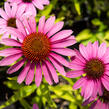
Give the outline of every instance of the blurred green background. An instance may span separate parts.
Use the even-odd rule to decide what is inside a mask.
[[[0,67],[0,109],[4,109],[6,106],[6,109],[32,109],[32,105],[33,103],[37,103],[39,105],[40,109],[88,109],[89,106],[84,106],[83,108],[82,103],[83,99],[80,95],[80,90],[73,91],[72,87],[73,85],[78,78],[74,79],[72,79],[64,77],[57,72],[61,81],[57,84],[52,85],[54,86],[49,86],[43,77],[43,81],[40,87],[37,88],[33,80],[33,83],[29,86],[25,86],[25,82],[20,85],[16,82],[17,78],[18,75],[21,70],[11,75],[6,74],[6,70],[10,67],[9,66],[7,67]],[[101,43],[106,42],[108,47],[109,43],[109,0],[50,0],[50,5],[46,6],[45,7],[44,11],[40,11],[38,10],[37,18],[36,16],[36,20],[38,23],[39,18],[44,15],[45,15],[47,19],[49,16],[54,15],[57,17],[56,22],[60,21],[64,21],[65,22],[64,29],[71,29],[75,32],[73,33],[76,38],[77,42],[78,43],[71,47],[69,47],[73,49],[74,47],[78,49],[79,44],[82,43],[85,45],[90,41],[93,42],[97,40]],[[4,1],[0,0],[0,7],[4,8],[3,7]],[[0,49],[2,49],[6,48],[5,46],[1,45],[0,44]]]

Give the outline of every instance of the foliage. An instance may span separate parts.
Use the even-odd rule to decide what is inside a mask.
[[[45,15],[47,19],[50,15],[56,15],[57,17],[56,22],[61,21],[63,20],[65,23],[64,28],[68,28],[74,30],[74,34],[78,43],[82,43],[86,45],[89,41],[93,42],[97,40],[101,43],[102,42],[106,42],[108,47],[109,45],[109,4],[108,0],[50,0],[50,5],[46,6],[44,10],[38,12],[36,19],[37,23],[42,15]],[[72,88],[73,85],[76,80],[77,79],[72,79],[64,77],[60,75],[63,81],[62,82],[60,78],[60,83],[58,84],[54,84],[53,86],[49,86],[45,80],[44,78],[41,86],[37,87],[36,86],[33,80],[33,83],[29,86],[25,86],[24,82],[20,85],[16,82],[17,80],[17,75],[14,76],[9,78],[9,74],[8,76],[3,78],[6,78],[2,81],[5,86],[12,90],[13,95],[4,103],[0,106],[0,109],[2,109],[12,104],[19,102],[22,106],[18,106],[21,107],[18,109],[31,109],[33,103],[37,103],[39,105],[40,109],[42,108],[48,109],[64,109],[65,108],[72,109],[88,109],[88,106],[84,107],[82,105],[83,98],[80,95],[80,91],[74,91]],[[3,6],[4,1],[0,2],[0,6]],[[5,48],[7,47],[1,45],[1,49]],[[65,104],[62,104],[66,101],[66,106]],[[7,69],[4,70],[5,74]],[[78,46],[75,47],[78,48]]]

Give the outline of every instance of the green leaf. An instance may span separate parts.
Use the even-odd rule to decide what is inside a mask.
[[[16,92],[15,93],[12,97],[7,100],[4,104],[0,106],[0,109],[2,109],[8,106],[21,99],[30,95],[35,91],[36,87],[36,85],[34,84],[30,86],[25,86],[21,88]]]
[[[90,38],[91,36],[92,38],[92,34],[89,29],[86,29],[82,31],[76,36],[76,40],[79,42],[83,40],[86,40]]]
[[[80,15],[81,15],[80,7],[80,3],[76,0],[74,0],[74,5],[76,10],[79,16]]]

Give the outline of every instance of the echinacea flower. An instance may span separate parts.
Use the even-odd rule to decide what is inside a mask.
[[[74,51],[68,48],[64,48],[67,47],[76,43],[74,36],[71,36],[72,32],[72,30],[64,30],[60,31],[62,28],[64,23],[63,22],[59,22],[55,24],[54,25],[55,19],[54,15],[53,17],[52,15],[45,23],[45,16],[42,16],[39,21],[38,27],[38,31],[36,31],[36,22],[34,17],[30,17],[29,20],[25,19],[23,20],[24,26],[18,19],[17,22],[16,20],[18,29],[13,28],[9,27],[7,29],[9,33],[17,37],[18,40],[10,39],[9,38],[3,39],[1,43],[10,46],[15,46],[14,48],[10,48],[0,51],[0,56],[8,56],[1,60],[0,62],[0,66],[10,65],[11,64],[20,58],[21,60],[8,69],[7,73],[9,74],[13,73],[18,70],[25,64],[25,66],[18,77],[18,83],[22,83],[26,77],[26,84],[29,85],[32,81],[34,77],[34,72],[35,74],[35,82],[37,86],[39,86],[41,82],[42,78],[42,71],[46,80],[49,84],[53,84],[53,79],[56,84],[58,81],[58,77],[55,68],[62,74],[64,75],[66,74],[64,70],[63,65],[67,67],[69,67],[69,62],[60,55],[67,56],[71,56],[75,55]],[[36,68],[36,72],[35,70]]]
[[[18,7],[16,3],[15,3],[11,5],[7,2],[5,2],[4,7],[5,11],[2,9],[0,9],[0,17],[1,15],[0,22],[0,34],[3,34],[2,38],[6,38],[9,37],[9,33],[8,33],[6,28],[9,27],[17,28],[16,23],[16,21],[17,19],[22,20],[23,15],[24,17],[25,8],[27,7],[24,6]]]
[[[86,47],[82,44],[80,44],[79,50],[81,51],[75,50],[76,54],[77,54],[76,56],[72,58],[72,63],[71,61],[70,65],[73,70],[67,73],[67,77],[72,78],[78,77],[81,76],[81,78],[74,84],[73,89],[77,89],[81,87],[82,87],[81,93],[84,98],[84,99],[88,99],[91,96],[96,96],[97,94],[102,95],[104,87],[108,90],[109,90],[109,48],[106,48],[106,44],[104,43],[102,43],[99,47],[97,41],[93,44],[89,42],[87,46]]]
[[[11,3],[16,3],[20,6],[26,6],[26,10],[24,11],[29,12],[31,12],[33,16],[36,16],[36,11],[35,7],[41,10],[45,9],[44,8],[44,5],[48,5],[49,4],[49,0],[6,0]]]
[[[109,109],[109,91],[105,90],[104,91],[102,96],[95,97],[97,98],[92,98],[92,97],[87,100],[82,104],[84,105],[88,105],[86,104],[92,103],[90,107],[90,109]]]
[[[38,105],[37,104],[33,104],[33,108],[31,109],[39,109]]]

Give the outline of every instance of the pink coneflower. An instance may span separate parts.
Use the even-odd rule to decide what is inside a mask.
[[[98,44],[97,40],[94,44],[91,44],[90,41],[86,47],[84,45],[80,44],[79,50],[81,51],[75,50],[76,54],[77,52],[77,56],[74,58],[71,59],[73,60],[70,65],[73,70],[67,73],[67,77],[73,78],[81,76],[83,76],[74,84],[73,89],[77,89],[81,87],[82,87],[81,95],[85,97],[83,98],[87,99],[91,96],[96,96],[97,94],[102,95],[103,91],[103,85],[108,91],[109,89],[109,48],[106,48],[106,44],[104,43],[102,43],[98,48]]]
[[[26,12],[31,12],[33,16],[36,16],[36,11],[35,7],[41,10],[45,9],[44,8],[43,4],[44,5],[48,5],[49,4],[49,0],[7,0],[7,1],[12,3],[16,3],[20,6],[26,6]]]
[[[22,20],[23,15],[24,17],[24,12],[26,7],[24,6],[18,7],[17,4],[13,3],[15,4],[12,4],[12,6],[8,3],[6,1],[4,5],[5,11],[2,9],[0,9],[0,17],[1,15],[0,22],[0,34],[3,34],[2,38],[6,38],[9,37],[9,33],[7,31],[6,27],[10,27],[17,28],[16,23],[16,21],[17,19]]]
[[[92,98],[92,97],[84,102],[83,105],[88,105],[86,104],[92,103],[90,109],[109,109],[109,91],[105,90],[104,91],[102,96],[99,96],[95,98],[97,99]]]
[[[56,84],[58,81],[58,77],[55,68],[62,74],[64,75],[66,74],[64,70],[63,65],[67,67],[69,67],[69,65],[68,61],[63,58],[60,54],[66,56],[72,56],[76,54],[70,49],[65,47],[72,45],[76,42],[74,37],[72,35],[71,37],[72,31],[73,30],[64,30],[60,31],[62,28],[64,23],[63,22],[59,22],[55,24],[54,25],[55,19],[55,17],[51,16],[45,23],[45,16],[42,16],[39,21],[38,30],[37,32],[36,29],[36,24],[35,19],[34,17],[30,17],[29,20],[25,19],[24,20],[24,25],[18,20],[17,19],[17,24],[18,30],[14,28],[8,27],[7,29],[9,33],[17,37],[18,40],[10,39],[9,38],[3,39],[1,43],[10,46],[16,46],[16,48],[10,48],[0,51],[0,56],[7,56],[7,57],[0,61],[0,66],[8,65],[11,64],[20,58],[24,58],[22,59],[14,65],[7,70],[8,74],[10,74],[18,70],[26,63],[25,67],[24,68],[18,77],[18,83],[22,83],[22,82],[26,77],[26,83],[27,85],[31,83],[34,77],[34,72],[35,74],[35,81],[37,86],[39,86],[41,82],[42,78],[42,71],[46,80],[49,84],[52,84],[54,82],[52,81],[53,79]],[[36,67],[36,72],[35,70]]]
[[[37,104],[33,104],[33,108],[31,109],[39,109],[38,105]]]

